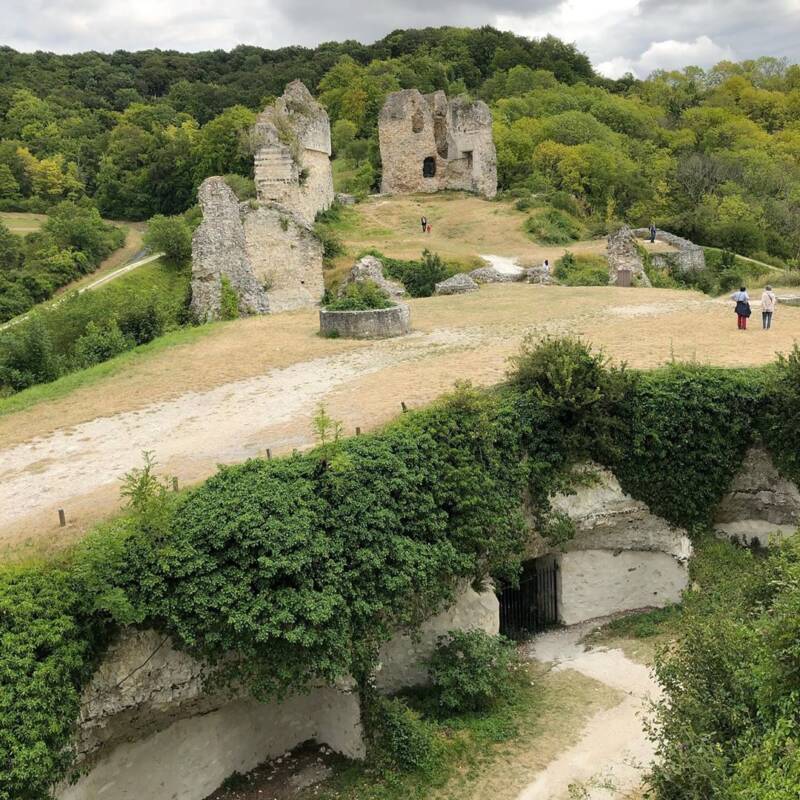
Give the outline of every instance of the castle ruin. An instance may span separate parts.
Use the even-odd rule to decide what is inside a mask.
[[[383,168],[381,192],[388,194],[399,194],[448,190],[466,190],[491,198],[497,194],[497,158],[492,132],[492,118],[488,106],[482,101],[471,101],[462,96],[449,100],[442,90],[423,96],[416,88],[393,93],[387,98],[379,117],[380,150]]]
[[[236,292],[239,312],[244,315],[273,313],[318,304],[324,292],[322,269],[323,249],[312,228],[316,214],[332,206],[334,195],[331,165],[330,125],[328,115],[299,80],[287,85],[283,96],[260,114],[251,133],[251,145],[254,152],[256,200],[241,202],[221,177],[210,177],[199,186],[198,197],[204,220],[194,233],[192,247],[192,312],[206,322],[221,317],[224,280]]]

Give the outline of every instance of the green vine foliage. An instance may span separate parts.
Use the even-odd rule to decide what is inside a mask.
[[[48,787],[65,775],[81,690],[116,629],[125,625],[149,626],[171,635],[177,645],[219,666],[219,677],[247,686],[257,698],[277,697],[314,681],[354,675],[362,688],[369,685],[380,645],[399,629],[411,630],[453,600],[460,583],[492,577],[515,580],[528,536],[521,498],[539,521],[551,519],[549,497],[569,486],[572,465],[589,457],[613,467],[626,490],[675,523],[702,526],[729,484],[749,443],[760,432],[780,466],[796,469],[798,385],[796,352],[764,373],[675,366],[653,373],[635,373],[613,367],[572,339],[526,347],[506,385],[487,391],[460,385],[451,396],[422,411],[407,413],[378,433],[343,440],[326,418],[320,446],[309,453],[224,467],[206,483],[177,495],[155,476],[152,460],[127,480],[128,513],[96,529],[56,566],[0,567],[0,800],[46,800]]]

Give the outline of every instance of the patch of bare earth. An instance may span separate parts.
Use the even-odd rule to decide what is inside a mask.
[[[733,311],[724,303],[690,292],[602,287],[568,288],[511,284],[483,286],[477,294],[411,300],[413,335],[373,343],[319,338],[315,309],[218,325],[200,340],[152,353],[126,369],[61,398],[0,418],[0,552],[49,550],[74,540],[89,526],[119,509],[119,477],[141,463],[141,451],[152,450],[164,470],[178,477],[182,486],[213,474],[219,463],[234,463],[270,450],[276,455],[313,445],[311,420],[320,402],[352,433],[357,425],[367,432],[398,415],[401,400],[411,407],[426,405],[462,379],[484,386],[504,379],[508,357],[517,351],[524,335],[575,334],[605,348],[612,357],[635,367],[652,367],[676,358],[732,366],[772,362],[777,351],[787,352],[800,334],[800,308],[779,308],[772,331],[737,331]],[[69,526],[58,528],[57,508],[65,508]]]

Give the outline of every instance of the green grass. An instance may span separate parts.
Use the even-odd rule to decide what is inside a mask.
[[[38,230],[47,218],[46,215],[23,212],[0,212],[0,219],[9,229],[13,233],[22,236]]]
[[[221,323],[212,323],[197,327],[184,328],[170,332],[147,344],[121,354],[110,360],[63,376],[53,382],[37,385],[5,398],[0,398],[0,417],[28,409],[38,404],[59,399],[78,389],[90,386],[106,378],[117,374],[171,347],[193,343],[216,331]]]
[[[535,726],[542,700],[542,692],[538,680],[533,680],[537,669],[529,664],[525,669],[527,680],[521,681],[511,699],[488,712],[463,714],[442,719],[426,718],[434,733],[438,752],[430,769],[406,772],[381,769],[373,765],[341,759],[336,763],[334,776],[320,788],[313,790],[313,796],[323,800],[332,800],[336,798],[352,800],[425,800],[442,788],[459,773],[477,772],[495,757],[497,748],[505,743],[511,743],[520,735],[522,728]]]
[[[553,272],[556,279],[565,286],[607,286],[609,281],[609,269],[607,260],[604,256],[587,254],[570,254],[556,261]]]

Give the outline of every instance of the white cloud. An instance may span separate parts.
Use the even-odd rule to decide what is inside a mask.
[[[736,60],[736,55],[732,48],[718,45],[708,35],[700,35],[693,41],[679,41],[674,39],[652,42],[649,46],[638,58],[616,57],[596,65],[597,71],[610,78],[619,78],[628,71],[639,77],[645,77],[657,69],[674,70],[689,66],[709,67],[723,60]]]

